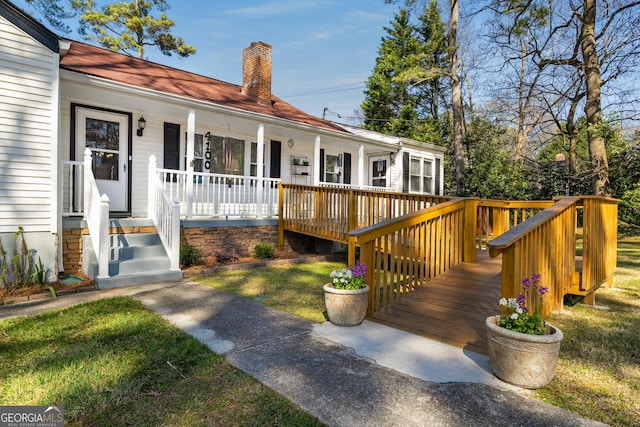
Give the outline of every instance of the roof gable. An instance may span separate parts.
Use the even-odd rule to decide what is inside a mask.
[[[10,22],[50,50],[55,53],[59,53],[59,39],[57,35],[49,30],[43,25],[7,0],[0,0],[0,15],[4,17]]]
[[[241,86],[173,68],[72,40],[70,49],[62,59],[60,65],[63,69],[160,92],[180,96],[246,111],[265,115],[340,132],[350,133],[344,129],[330,122],[307,114],[273,95],[271,104],[258,103],[255,99],[241,93]]]

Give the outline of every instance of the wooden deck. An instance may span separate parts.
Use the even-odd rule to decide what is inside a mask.
[[[501,257],[491,259],[486,251],[477,251],[477,263],[463,263],[434,278],[430,282],[371,315],[369,320],[482,354],[487,354],[485,318],[499,313],[499,302],[501,291]]]

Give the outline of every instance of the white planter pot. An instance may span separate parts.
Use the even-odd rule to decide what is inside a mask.
[[[328,283],[323,286],[325,293],[325,303],[329,320],[334,324],[341,326],[356,326],[363,322],[367,312],[369,287],[365,285],[365,288],[354,290],[349,290],[335,289],[332,283]]]
[[[500,316],[490,316],[486,320],[489,358],[491,366],[496,376],[504,381],[517,386],[532,389],[543,387],[552,379],[555,373],[561,341],[564,336],[560,330],[547,323],[548,335],[534,335],[516,332],[500,327],[497,323]]]

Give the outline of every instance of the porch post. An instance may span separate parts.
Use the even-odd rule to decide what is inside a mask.
[[[319,186],[320,180],[320,175],[323,171],[320,170],[320,148],[321,150],[320,141],[320,136],[316,135],[315,139],[313,160],[313,164],[318,168],[314,174],[313,172],[313,177],[312,182],[313,186]]]
[[[148,218],[155,218],[156,198],[157,191],[156,187],[157,177],[157,160],[154,154],[149,155],[148,170],[148,211]]]
[[[257,218],[259,219],[263,218],[263,203],[264,169],[264,124],[260,123],[258,128],[257,139],[257,165],[256,200]]]
[[[187,173],[186,182],[186,219],[192,219],[193,213],[193,197],[194,175],[194,150],[195,128],[195,109],[190,109],[188,114],[187,131],[186,166],[185,168]]]
[[[364,160],[364,145],[360,143],[358,150],[358,184],[361,188],[365,185],[364,182]]]

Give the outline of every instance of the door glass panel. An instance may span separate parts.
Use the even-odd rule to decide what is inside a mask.
[[[227,160],[227,165],[228,171],[227,173],[235,175],[244,175],[244,155],[245,141],[240,139],[228,138],[227,141],[226,151],[225,155]]]
[[[325,160],[325,182],[336,183],[340,182],[339,178],[338,156],[326,155]]]
[[[386,187],[387,162],[386,160],[383,159],[379,160],[374,160],[372,163],[372,185],[378,187]]]
[[[118,174],[119,170],[119,154],[106,152],[94,151],[92,154],[92,168],[95,178],[99,180],[104,180],[117,181],[119,178]]]
[[[115,181],[119,181],[119,160],[120,138],[120,123],[100,119],[86,118],[85,125],[85,146],[92,150],[92,169],[96,179]]]

